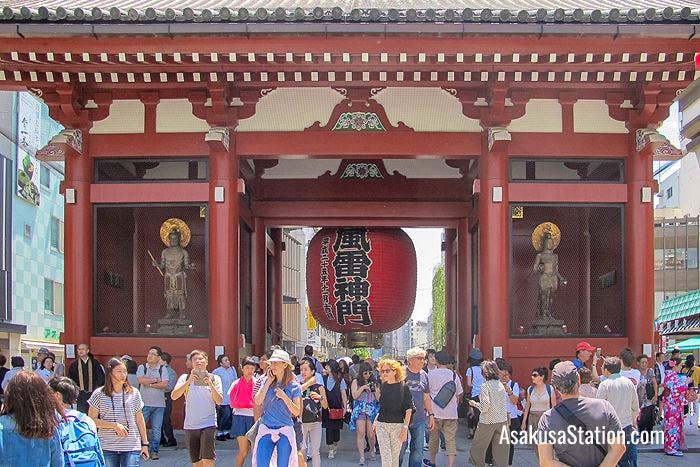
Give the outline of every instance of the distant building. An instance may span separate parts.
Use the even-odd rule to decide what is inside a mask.
[[[431,337],[428,333],[428,321],[421,321],[415,320],[412,322],[411,339],[411,347],[415,347],[417,346],[422,348],[427,349],[431,341]]]
[[[2,177],[2,232],[0,240],[2,266],[0,278],[0,293],[2,297],[0,308],[0,349],[12,355],[21,353],[29,362],[40,347],[48,347],[62,361],[64,347],[58,343],[63,329],[64,300],[63,285],[64,259],[64,230],[63,197],[59,192],[59,186],[64,177],[63,163],[46,163],[35,159],[36,151],[44,146],[62,127],[48,117],[48,107],[29,93],[1,92],[0,97],[0,173]]]
[[[282,341],[285,347],[289,352],[299,355],[303,354],[303,348],[306,344],[307,334],[306,302],[305,291],[305,253],[306,237],[302,230],[292,230],[284,229],[283,234],[283,240],[285,247],[282,258]]]

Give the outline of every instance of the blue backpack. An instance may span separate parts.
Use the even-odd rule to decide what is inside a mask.
[[[61,423],[60,428],[60,438],[64,454],[64,465],[72,467],[77,466],[101,467],[106,465],[99,439],[86,420],[86,415],[81,413],[77,416],[73,415],[66,415],[67,421]]]

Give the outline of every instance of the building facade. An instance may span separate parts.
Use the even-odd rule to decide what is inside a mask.
[[[7,353],[24,355],[28,363],[40,347],[48,347],[62,361],[65,348],[58,342],[63,331],[64,301],[64,200],[59,188],[64,176],[63,162],[39,162],[35,153],[63,128],[49,117],[46,105],[30,93],[2,92],[0,98],[4,111],[0,133],[6,138],[3,162],[4,219],[3,258],[4,325],[19,326],[17,333],[7,333],[2,347]],[[7,135],[13,135],[8,141]]]
[[[233,10],[202,0],[196,12],[179,3],[162,15],[159,9],[111,9],[107,25],[99,8],[87,15],[69,3],[34,14],[40,2],[28,0],[7,8],[2,18],[2,87],[35,89],[65,128],[42,153],[48,158],[60,153],[66,162],[66,321],[63,343],[89,342],[97,355],[106,356],[123,347],[143,352],[154,342],[172,350],[179,360],[194,347],[221,348],[234,357],[241,351],[241,333],[256,354],[282,339],[282,229],[302,226],[433,227],[446,229],[446,327],[462,366],[473,341],[488,358],[503,356],[526,369],[543,360],[572,354],[577,341],[584,339],[610,353],[627,344],[637,352],[653,342],[653,161],[675,159],[681,155],[656,129],[679,91],[693,81],[697,48],[695,2],[679,0],[669,9],[638,12],[633,1],[601,1],[598,10],[573,1],[554,9],[551,2],[532,0],[524,10],[513,2],[496,14],[477,0],[441,2],[439,9],[389,9],[378,0],[361,10],[348,1],[306,10],[287,0]],[[165,257],[185,258],[175,270],[163,270]],[[141,35],[133,21],[148,23],[148,35]]]

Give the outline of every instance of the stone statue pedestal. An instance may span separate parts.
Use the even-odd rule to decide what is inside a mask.
[[[563,320],[556,319],[552,317],[541,317],[536,319],[533,323],[533,329],[535,335],[549,336],[561,336],[565,334],[562,328],[564,324]]]
[[[192,332],[192,322],[190,319],[170,318],[158,319],[158,333],[164,335],[181,336],[190,335]]]

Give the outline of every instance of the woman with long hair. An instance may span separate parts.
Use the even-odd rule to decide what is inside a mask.
[[[640,433],[645,431],[651,434],[655,424],[655,412],[657,401],[657,393],[658,389],[653,369],[648,367],[649,358],[645,354],[641,354],[636,358],[638,370],[640,371],[640,380],[637,389],[640,411],[638,426]]]
[[[533,432],[537,431],[539,422],[542,414],[556,405],[556,396],[553,388],[546,382],[550,371],[545,367],[537,367],[532,370],[531,376],[532,384],[528,388],[526,392],[526,402],[523,413],[522,430],[525,431],[530,427]],[[536,445],[535,452],[537,452]]]
[[[379,412],[379,385],[373,376],[372,370],[368,364],[364,363],[359,363],[359,368],[357,376],[351,383],[351,393],[353,397],[353,407],[349,425],[351,431],[357,431],[357,448],[360,455],[359,465],[365,465],[365,456],[364,458],[366,439],[369,445],[370,460],[375,460],[375,448],[376,438],[372,426],[376,417]]]
[[[326,430],[326,444],[329,448],[328,455],[328,459],[334,459],[337,452],[337,446],[340,439],[340,432],[343,428],[344,419],[344,415],[348,405],[347,386],[342,376],[338,362],[331,359],[324,364],[325,374],[323,378],[325,390],[328,398],[328,409],[323,409],[323,418],[322,425]]]
[[[37,368],[36,372],[46,383],[54,376],[55,372],[55,361],[53,357],[47,355],[41,363],[39,368]]]
[[[144,405],[139,390],[129,384],[127,377],[127,369],[125,363],[117,358],[111,358],[105,368],[105,385],[96,389],[88,401],[89,407],[88,415],[95,421],[104,453],[107,467],[134,467],[140,465],[140,458],[149,459],[149,453],[146,426],[142,411]]]
[[[665,387],[663,408],[664,412],[664,451],[667,455],[678,456],[683,456],[682,450],[685,448],[685,437],[683,427],[684,404],[687,405],[686,393],[688,389],[687,379],[679,374],[683,368],[681,357],[672,357],[668,363],[670,369],[666,371],[663,386]]]
[[[377,365],[382,383],[379,390],[379,403],[380,409],[376,419],[373,424],[380,450],[382,467],[399,467],[399,456],[401,448],[408,438],[408,430],[411,417],[414,408],[413,399],[409,389],[405,382],[405,370],[398,361],[387,358],[382,358]]]
[[[48,386],[39,375],[28,371],[20,371],[10,380],[4,392],[4,404],[0,417],[0,464],[16,467],[63,467],[64,461],[59,432],[59,426],[64,417],[64,409],[57,402]]]
[[[300,375],[302,379],[302,428],[303,436],[302,449],[305,459],[307,455],[311,457],[313,467],[320,467],[321,463],[320,458],[320,447],[322,434],[321,413],[323,408],[328,408],[328,404],[324,387],[316,381],[315,364],[311,361],[304,359],[300,365]]]
[[[255,396],[255,404],[263,406],[258,430],[253,449],[252,463],[253,467],[261,466],[268,467],[272,458],[273,452],[277,452],[277,465],[293,467],[298,467],[297,445],[293,419],[301,415],[301,388],[295,378],[289,354],[285,350],[277,349],[272,354],[268,361],[270,365],[265,382]]]

